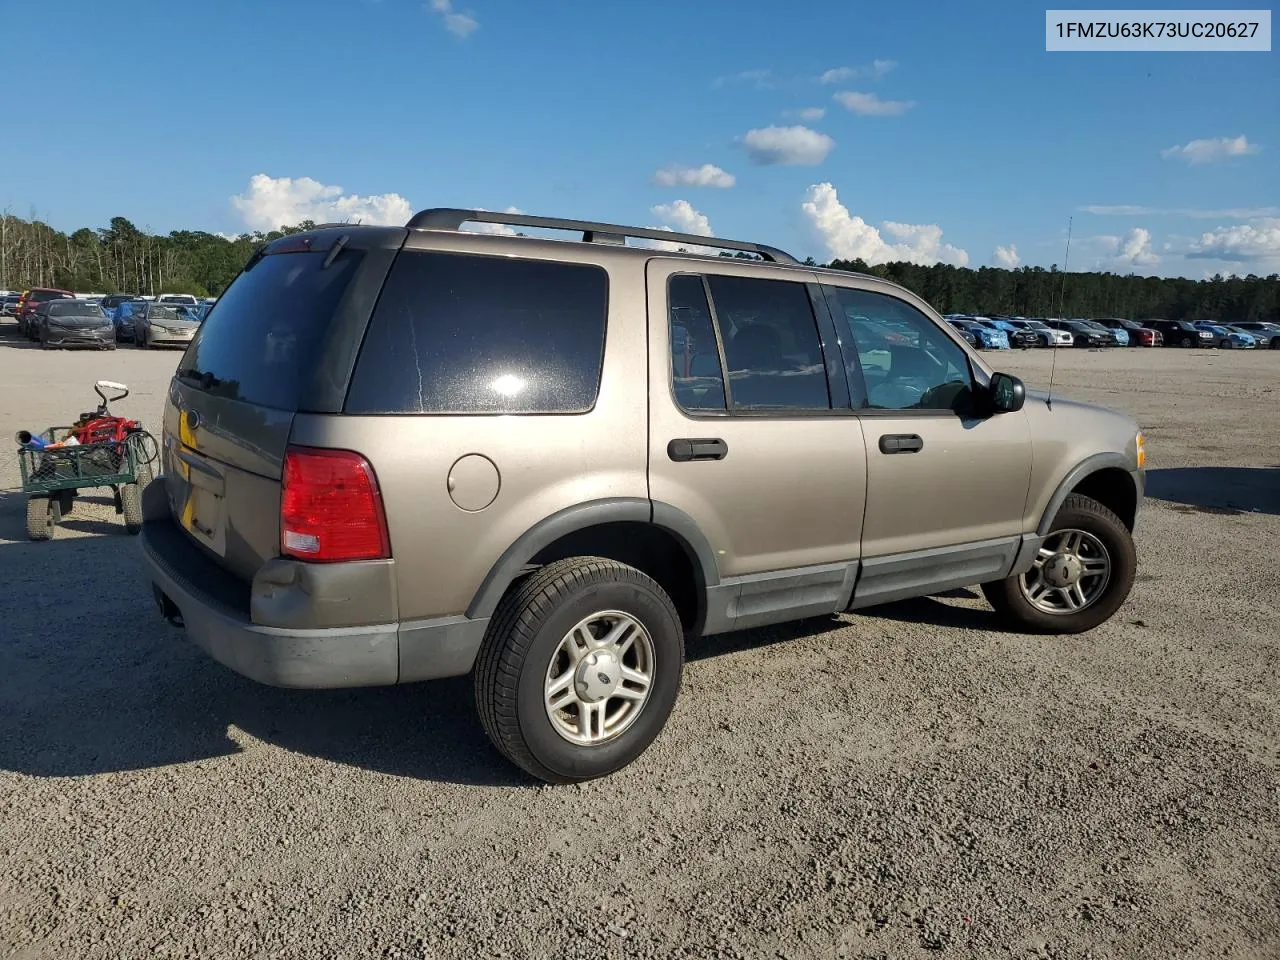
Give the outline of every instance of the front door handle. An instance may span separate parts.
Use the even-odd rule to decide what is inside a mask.
[[[675,462],[686,462],[704,460],[721,460],[727,456],[727,444],[723,439],[715,438],[683,438],[671,440],[668,444],[667,452],[670,459]]]
[[[923,440],[919,435],[911,434],[894,434],[892,435],[882,435],[879,440],[879,448],[881,452],[886,454],[913,453],[923,449]]]

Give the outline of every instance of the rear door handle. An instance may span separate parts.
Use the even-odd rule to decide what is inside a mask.
[[[682,438],[672,440],[668,443],[667,452],[670,459],[675,462],[685,462],[705,460],[721,460],[727,456],[727,443],[721,438]]]
[[[896,434],[892,435],[882,435],[879,440],[879,448],[881,452],[886,454],[911,453],[921,450],[923,446],[923,440],[919,435],[911,434]]]

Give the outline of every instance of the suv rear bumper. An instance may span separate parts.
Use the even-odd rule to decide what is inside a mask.
[[[449,617],[416,622],[305,629],[274,627],[252,622],[249,615],[249,585],[238,581],[203,555],[168,516],[145,520],[138,537],[150,586],[162,616],[179,620],[189,638],[216,661],[244,676],[270,686],[298,688],[332,688],[378,686],[467,674],[471,670],[489,620]]]

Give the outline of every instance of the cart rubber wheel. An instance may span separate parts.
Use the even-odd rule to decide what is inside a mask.
[[[60,514],[60,518],[68,515],[72,513],[75,499],[75,491],[71,489],[59,491],[58,498],[58,503]]]
[[[131,535],[137,535],[143,527],[143,515],[141,501],[141,488],[138,482],[123,484],[119,489],[120,498],[126,531]]]
[[[58,500],[45,495],[33,495],[28,498],[27,509],[27,530],[28,538],[33,541],[44,541],[53,538],[57,523],[62,519]]]

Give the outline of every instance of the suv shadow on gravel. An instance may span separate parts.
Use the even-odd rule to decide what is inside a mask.
[[[685,651],[710,636],[877,606],[962,586],[978,586],[1003,620],[1019,630],[1079,634],[1109,619],[1127,598],[1137,564],[1131,534],[1143,493],[1144,440],[1134,421],[1111,410],[1028,391],[1018,378],[991,369],[927,303],[902,287],[870,276],[809,266],[768,245],[602,223],[436,208],[416,214],[404,227],[328,225],[270,242],[253,255],[200,327],[171,381],[163,420],[162,476],[145,491],[141,548],[157,610],[216,660],[251,679],[282,687],[373,687],[472,675],[480,725],[503,756],[540,780],[565,784],[607,775],[636,760],[662,731],[679,692]],[[462,231],[469,221],[572,234],[569,241]]]
[[[1187,467],[1154,469],[1148,473],[1148,495],[1154,498],[1201,509],[1238,511],[1280,515],[1280,467]]]
[[[0,769],[41,777],[76,777],[194,763],[242,753],[235,731],[303,756],[412,779],[480,786],[519,786],[539,783],[489,749],[485,734],[476,724],[471,678],[461,677],[382,689],[294,690],[266,687],[221,668],[192,646],[179,643],[161,623],[137,617],[135,593],[113,589],[113,582],[133,583],[141,573],[136,555],[122,557],[115,537],[86,537],[61,540],[57,552],[23,541],[0,545],[0,575],[18,599],[7,616],[0,662]],[[841,620],[827,617],[712,637],[690,659],[755,648],[841,628]],[[0,523],[21,529],[23,512],[14,506],[0,497]]]

